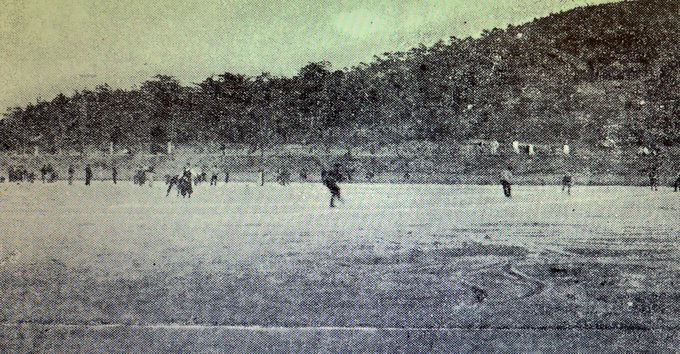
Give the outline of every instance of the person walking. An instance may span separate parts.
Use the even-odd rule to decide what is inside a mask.
[[[117,170],[115,166],[112,166],[112,180],[113,184],[117,184],[117,174],[118,176]]]
[[[73,166],[71,165],[70,165],[67,172],[68,174],[68,184],[71,185],[72,185],[74,177],[74,175],[75,171]]]
[[[40,170],[42,183],[46,183],[46,176],[48,171],[47,170],[47,166],[45,165],[44,164]]]
[[[500,183],[502,184],[504,196],[511,199],[511,186],[513,181],[512,166],[508,166],[508,168],[502,171],[500,175]]]
[[[91,181],[93,175],[92,170],[89,164],[85,166],[85,185],[88,186],[90,185]]]
[[[329,207],[334,208],[335,206],[335,200],[343,201],[341,194],[341,189],[337,183],[343,178],[339,173],[339,170],[331,171],[327,171],[324,169],[322,169],[321,174],[322,182],[329,190],[331,194],[330,203]]]

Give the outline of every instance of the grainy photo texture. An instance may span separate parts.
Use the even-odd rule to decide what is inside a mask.
[[[680,352],[680,208],[680,2],[675,0],[293,0],[116,1],[110,0],[0,0],[0,352],[298,352],[480,352]]]

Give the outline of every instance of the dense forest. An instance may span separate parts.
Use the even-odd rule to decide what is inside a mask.
[[[680,72],[680,8],[677,0],[642,0],[579,8],[546,17],[527,24],[485,31],[477,38],[450,38],[428,46],[420,45],[406,52],[385,53],[351,68],[335,70],[330,62],[311,62],[289,78],[264,73],[254,77],[226,72],[186,87],[171,76],[159,75],[133,89],[115,89],[105,85],[9,109],[0,123],[0,149],[22,151],[36,146],[47,152],[82,151],[89,148],[106,149],[111,142],[119,149],[167,143],[194,145],[248,144],[253,152],[281,144],[294,144],[349,147],[388,144],[397,141],[415,140],[442,143],[472,139],[518,140],[545,143],[578,142],[592,146],[618,147],[657,144],[671,145],[680,143]]]

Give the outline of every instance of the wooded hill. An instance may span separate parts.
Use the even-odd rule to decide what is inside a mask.
[[[518,26],[484,31],[479,38],[450,38],[430,46],[420,45],[406,52],[385,53],[345,70],[333,70],[330,62],[311,62],[290,78],[263,74],[253,77],[227,72],[186,87],[170,76],[159,75],[132,90],[114,89],[106,85],[10,109],[0,124],[0,149],[26,152],[34,147],[54,153],[69,150],[106,149],[112,141],[117,149],[162,146],[169,141],[177,145],[201,145],[248,144],[253,152],[280,144],[299,144],[329,147],[378,146],[409,140],[449,143],[469,139],[521,140],[536,143],[577,143],[589,146],[618,147],[661,144],[668,146],[680,143],[680,89],[680,2],[673,0],[641,0],[578,8]]]

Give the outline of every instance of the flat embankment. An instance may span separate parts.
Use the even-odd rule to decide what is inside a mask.
[[[355,184],[343,185],[344,204],[335,209],[327,208],[328,194],[321,184],[264,185],[241,183],[197,186],[191,200],[165,196],[164,185],[138,187],[128,183],[97,182],[88,186],[59,184],[0,184],[0,347],[7,351],[241,351],[428,351],[572,351],[679,351],[680,306],[679,195],[665,188],[657,193],[642,187],[577,187],[569,197],[554,186],[516,186],[513,200],[504,199],[498,186]]]

